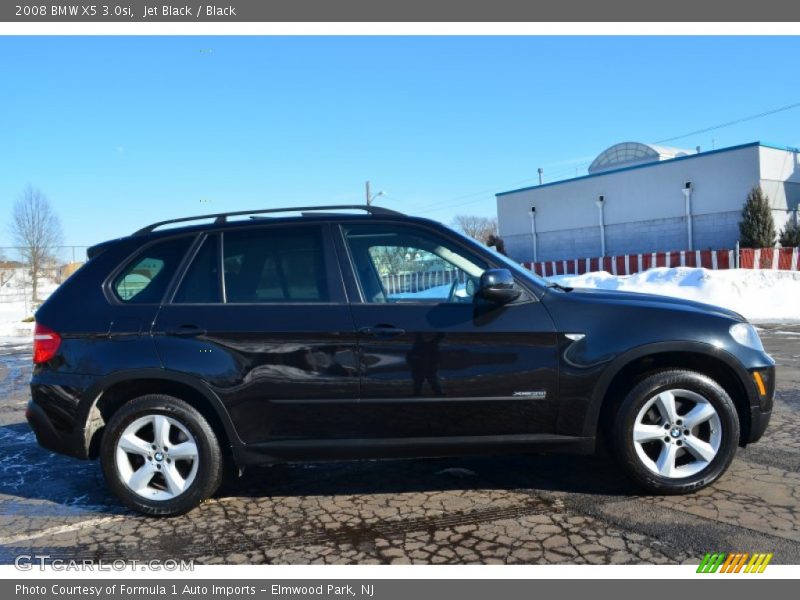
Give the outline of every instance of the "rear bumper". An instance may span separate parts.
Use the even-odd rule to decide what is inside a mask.
[[[39,445],[49,450],[70,456],[84,459],[88,458],[88,445],[85,439],[86,411],[88,397],[87,391],[94,379],[89,376],[67,373],[57,373],[35,366],[30,386],[30,399],[26,411],[26,418],[36,437]]]
[[[30,400],[27,406],[25,414],[28,423],[33,431],[40,446],[51,451],[79,458],[86,458],[81,451],[80,445],[76,444],[71,434],[57,430],[53,422],[41,406],[37,404],[34,400]]]

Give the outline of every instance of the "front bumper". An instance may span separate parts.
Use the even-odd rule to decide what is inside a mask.
[[[771,411],[763,411],[757,408],[752,408],[751,411],[750,428],[750,432],[746,443],[750,443],[757,442],[763,435],[769,423],[771,416]]]
[[[775,387],[775,366],[770,366],[748,370],[750,378],[748,389],[750,402],[750,425],[746,437],[741,441],[745,444],[757,442],[763,435],[770,421],[774,399]]]

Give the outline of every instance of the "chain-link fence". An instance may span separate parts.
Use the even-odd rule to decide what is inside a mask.
[[[18,303],[26,314],[30,312],[70,275],[85,262],[87,246],[59,246],[51,251],[39,270],[36,282],[36,298],[34,298],[34,286],[33,275],[29,259],[30,254],[25,247],[0,247],[0,304]]]

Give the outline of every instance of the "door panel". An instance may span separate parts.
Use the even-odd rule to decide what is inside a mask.
[[[360,291],[361,302],[351,305],[358,336],[362,375],[360,404],[365,438],[520,435],[553,432],[556,424],[558,367],[557,338],[552,321],[543,305],[527,293],[517,302],[500,307],[473,298],[481,274],[492,265],[458,242],[436,232],[405,224],[347,224],[341,230],[350,268]]]
[[[357,437],[359,430],[354,400],[358,395],[359,382],[355,352],[356,348],[351,316],[346,306],[258,306],[250,305],[182,306],[173,305],[163,307],[154,330],[157,347],[165,368],[194,375],[205,381],[226,406],[241,438],[247,443],[292,439],[322,439],[330,437]],[[177,335],[186,325],[194,325],[206,331],[198,335]]]
[[[172,302],[161,309],[154,328],[156,344],[165,368],[194,375],[205,381],[226,406],[241,439],[250,445],[275,441],[357,437],[360,431],[356,405],[359,389],[356,337],[329,236],[320,225],[247,228],[207,237],[176,290]]]
[[[557,375],[556,337],[549,317],[540,302],[489,309],[470,305],[442,304],[433,306],[375,305],[357,305],[352,308],[357,329],[385,322],[405,331],[392,337],[359,334],[362,369],[362,411],[365,437],[409,437],[507,435],[554,432],[556,419]]]

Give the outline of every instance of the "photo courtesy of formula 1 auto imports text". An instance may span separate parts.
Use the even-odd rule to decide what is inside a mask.
[[[17,0],[0,6],[0,596],[16,600],[403,600],[586,596],[789,595],[800,566],[800,91],[795,74],[800,47],[800,8],[779,0],[758,2],[500,1],[230,0],[223,2]]]

